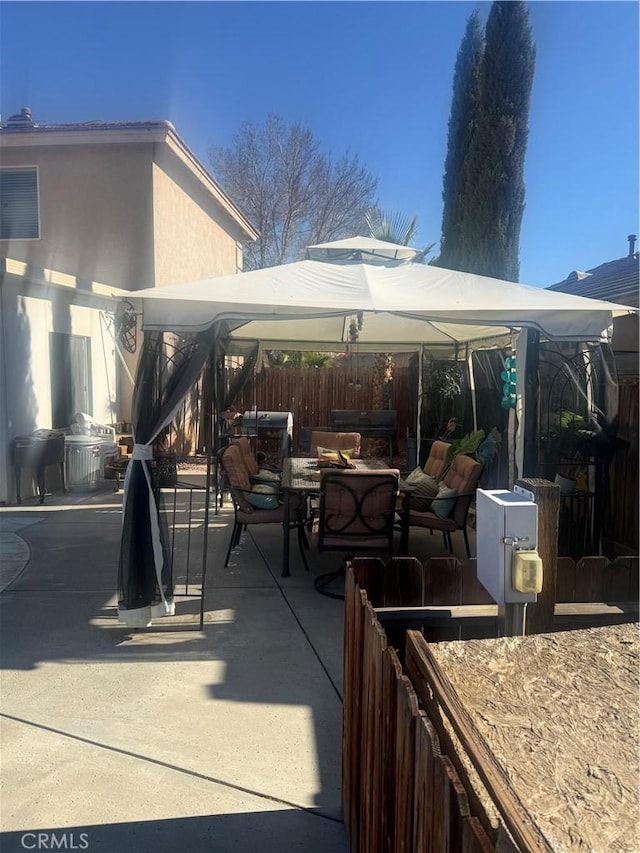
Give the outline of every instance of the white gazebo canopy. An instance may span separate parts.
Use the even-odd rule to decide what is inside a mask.
[[[222,339],[228,352],[230,341],[239,347],[257,341],[262,347],[337,350],[350,346],[349,326],[362,314],[362,328],[358,336],[358,348],[387,352],[435,347],[457,357],[505,336],[517,350],[517,411],[510,410],[509,436],[516,438],[515,459],[518,472],[523,470],[525,385],[528,330],[535,330],[550,341],[606,342],[614,317],[634,310],[614,304],[426,265],[416,249],[358,237],[308,248],[306,260],[271,268],[131,293],[142,305],[144,331],[207,332],[195,338],[187,356],[175,363],[170,381],[158,384],[151,380],[164,355],[162,335],[149,334],[141,355],[141,380],[136,385],[132,417],[135,440],[125,493],[123,533],[118,585],[120,617],[133,626],[148,624],[155,613],[172,614],[174,606],[172,577],[164,562],[163,537],[149,466],[155,439],[171,423],[189,388],[197,379],[211,351]],[[206,563],[209,489],[206,490],[203,554],[203,589]],[[201,600],[201,628],[203,623],[204,596]]]
[[[271,348],[340,349],[348,345],[350,320],[360,311],[365,319],[357,343],[362,350],[409,350],[427,346],[441,346],[456,349],[525,328],[537,330],[547,340],[607,341],[613,318],[633,310],[627,307],[482,276],[430,266],[415,260],[418,250],[361,237],[308,247],[306,260],[259,270],[135,292],[132,296],[142,300],[144,330],[200,331],[220,321],[233,341],[257,341]]]

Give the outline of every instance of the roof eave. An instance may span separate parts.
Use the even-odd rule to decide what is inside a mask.
[[[165,141],[170,149],[206,188],[215,200],[236,222],[245,233],[247,240],[255,240],[259,238],[259,233],[219,185],[206,170],[177,133],[171,128]]]

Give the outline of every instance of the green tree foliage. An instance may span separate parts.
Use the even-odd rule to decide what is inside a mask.
[[[242,124],[228,148],[211,148],[210,155],[214,175],[260,233],[260,239],[244,246],[244,268],[248,270],[268,267],[301,259],[307,245],[343,238],[362,232],[365,211],[373,205],[377,181],[360,163],[358,157],[346,152],[337,161],[321,151],[319,143],[310,130],[299,123],[288,124],[272,113],[262,127],[249,122]]]
[[[447,268],[458,268],[464,259],[463,248],[466,242],[464,238],[465,206],[474,178],[469,172],[469,154],[478,119],[480,98],[480,66],[484,45],[484,36],[478,11],[474,11],[469,17],[465,33],[458,54],[454,73],[452,102],[448,128],[448,145],[443,182],[443,211],[441,247],[437,265]]]
[[[327,366],[330,360],[329,354],[320,352],[311,352],[270,350],[266,352],[270,367],[287,368],[297,368],[304,367],[319,368]]]
[[[525,198],[524,165],[528,135],[529,104],[535,66],[535,52],[526,4],[518,0],[496,1],[491,6],[486,25],[484,43],[477,66],[474,59],[478,50],[477,24],[470,19],[456,67],[455,87],[478,84],[478,92],[472,96],[454,87],[447,165],[443,191],[446,213],[443,217],[442,252],[438,260],[438,265],[514,281],[519,279],[519,242]]]
[[[415,235],[418,221],[417,216],[409,217],[399,213],[392,213],[376,207],[365,212],[365,220],[368,236],[383,241],[399,245],[409,246]]]
[[[399,245],[409,246],[414,239],[417,230],[418,220],[417,216],[410,217],[400,213],[394,213],[375,207],[365,212],[366,235],[376,239]],[[426,255],[432,250],[436,243],[432,242],[425,247],[412,259],[417,262],[423,262]]]

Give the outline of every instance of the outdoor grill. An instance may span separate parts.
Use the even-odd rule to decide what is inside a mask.
[[[358,432],[362,437],[383,439],[387,441],[389,450],[389,460],[393,458],[393,442],[395,437],[397,424],[397,410],[330,410],[330,430],[337,432]]]
[[[287,412],[250,410],[244,412],[242,423],[242,433],[246,435],[256,435],[256,444],[265,439],[276,440],[280,441],[280,449],[282,458],[290,455],[293,432],[293,413]]]

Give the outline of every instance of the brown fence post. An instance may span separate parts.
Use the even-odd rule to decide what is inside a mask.
[[[396,753],[395,780],[394,849],[395,853],[410,853],[413,849],[415,756],[415,728],[418,717],[423,713],[419,709],[417,697],[409,679],[403,675],[401,669],[397,672],[396,693]]]
[[[359,779],[360,713],[360,706],[362,662],[362,616],[363,606],[360,596],[360,591],[354,576],[353,567],[349,565],[346,572],[345,586],[344,637],[343,691],[342,781],[342,801],[344,820],[352,845],[351,849],[357,849],[358,825],[357,819],[359,791],[358,784]]]
[[[543,565],[543,586],[536,603],[527,605],[526,629],[527,635],[554,631],[554,609],[556,601],[556,583],[558,544],[560,489],[557,485],[545,479],[533,478],[525,478],[517,481],[517,485],[521,486],[533,493],[535,502],[538,507],[538,549]]]

